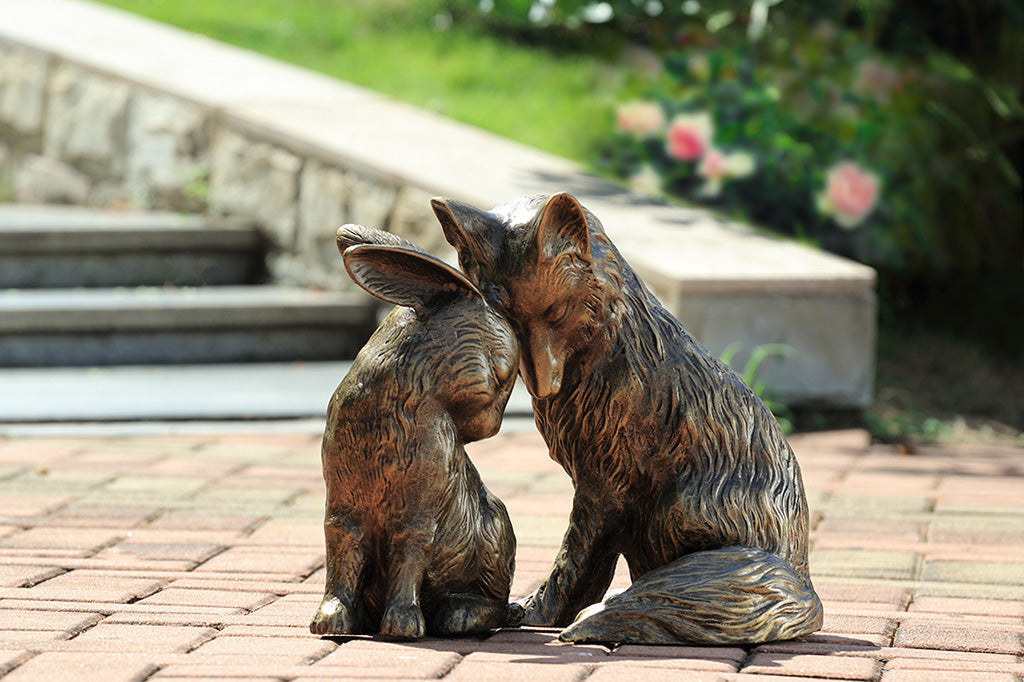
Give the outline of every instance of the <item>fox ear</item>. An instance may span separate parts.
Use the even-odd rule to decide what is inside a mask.
[[[446,239],[460,254],[460,262],[463,262],[464,254],[468,254],[479,263],[492,264],[497,261],[501,246],[501,230],[493,215],[449,198],[437,197],[431,200],[431,206],[441,226]]]
[[[579,203],[569,194],[561,193],[553,196],[542,207],[537,239],[541,252],[552,257],[569,250],[576,252],[587,262],[591,262],[589,231],[585,214]]]
[[[347,248],[344,254],[345,267],[352,279],[361,287],[371,294],[385,301],[422,310],[430,300],[443,293],[458,295],[483,302],[483,298],[478,289],[460,272],[446,263],[429,254],[402,246],[361,244]]]

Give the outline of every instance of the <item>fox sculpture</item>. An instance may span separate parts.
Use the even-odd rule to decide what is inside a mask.
[[[433,199],[433,208],[466,276],[513,326],[521,348],[520,374],[533,399],[535,420],[552,456],[570,475],[575,489],[568,528],[551,572],[524,602],[524,625],[565,626],[560,639],[573,642],[751,644],[803,636],[821,628],[823,612],[808,574],[808,510],[799,465],[775,418],[753,391],[731,370],[701,346],[649,292],[606,235],[600,221],[568,194],[526,197],[485,212],[450,199]],[[620,555],[627,560],[632,586],[602,602]]]
[[[408,639],[431,635],[463,635],[518,623],[523,609],[508,602],[517,544],[504,503],[486,489],[462,445],[496,434],[516,377],[519,345],[506,321],[486,305],[479,291],[456,269],[389,233],[350,224],[339,229],[336,238],[350,276],[368,292],[397,305],[361,350],[330,401],[322,449],[322,463],[327,492],[325,523],[326,559],[326,593],[309,626],[313,633],[323,635],[366,633]]]

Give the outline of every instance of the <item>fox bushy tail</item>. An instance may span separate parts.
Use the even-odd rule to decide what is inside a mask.
[[[584,610],[560,635],[563,642],[646,643],[752,644],[795,638],[821,629],[823,616],[822,605],[809,580],[795,572],[786,562],[760,549],[738,546],[689,554],[640,577],[626,590]]]

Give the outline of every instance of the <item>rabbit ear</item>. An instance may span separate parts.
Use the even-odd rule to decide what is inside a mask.
[[[389,232],[356,224],[345,224],[338,228],[336,235],[336,242],[338,250],[343,254],[346,249],[357,244],[371,244],[389,246],[399,246],[425,253],[427,253],[415,245]]]
[[[349,274],[356,283],[371,294],[387,302],[420,309],[432,298],[441,293],[460,294],[470,299],[483,301],[482,294],[462,273],[439,259],[427,253],[401,246],[381,245],[356,245],[346,249],[344,256],[345,265]]]

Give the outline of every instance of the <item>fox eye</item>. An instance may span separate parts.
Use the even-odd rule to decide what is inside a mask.
[[[569,306],[563,302],[558,302],[548,307],[544,316],[546,320],[553,324],[558,324],[565,320],[569,312]]]

